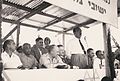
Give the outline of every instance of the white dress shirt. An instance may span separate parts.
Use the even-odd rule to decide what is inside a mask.
[[[99,58],[95,57],[94,59],[93,66],[95,69],[104,69],[105,67],[105,59],[102,59],[102,63],[101,60]]]
[[[71,54],[84,54],[84,53],[79,42],[79,38],[78,40],[75,36],[74,38],[70,40],[67,44],[67,48],[66,49],[68,56],[71,56]],[[86,49],[86,45],[84,40],[83,42],[82,38],[81,41],[85,49]]]
[[[4,54],[3,52],[1,56],[2,58],[4,68],[16,68],[21,65],[22,65],[22,64],[19,58],[16,54],[12,53],[11,58],[5,51]]]
[[[59,65],[65,65],[67,64],[63,63],[62,59],[58,56],[57,57],[52,59],[50,55],[48,54],[43,54],[40,59],[40,64],[43,65],[48,68],[54,68]]]

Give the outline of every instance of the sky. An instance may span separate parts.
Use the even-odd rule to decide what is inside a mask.
[[[62,35],[63,34],[60,34],[53,32],[43,30],[37,31],[37,29],[27,27],[21,26],[20,33],[20,45],[24,44],[25,43],[30,43],[31,45],[31,46],[35,44],[35,39],[39,36],[43,38],[44,39],[45,37],[49,37],[51,40],[51,44],[57,44],[55,45],[62,44],[63,44]],[[104,50],[103,34],[103,29],[102,24],[98,24],[94,26],[89,28],[83,28],[82,26],[81,30],[82,28],[82,36],[81,40],[85,41],[87,44],[87,48],[91,47],[95,49],[96,50],[100,49],[103,50]],[[120,45],[120,36],[119,38],[120,34],[120,16],[118,19],[118,28],[112,27],[111,25],[110,29],[111,27],[111,34],[116,40]],[[2,37],[3,37],[11,30],[12,30],[13,27],[11,27],[11,24],[3,22],[2,23]],[[67,42],[68,44],[69,40],[73,38],[73,35],[65,35],[65,47],[67,47]],[[7,39],[14,39],[15,42],[16,40],[16,31]],[[113,41],[112,44],[113,45],[114,45]],[[86,40],[84,39],[85,37],[86,39]],[[71,30],[70,32],[72,32]]]

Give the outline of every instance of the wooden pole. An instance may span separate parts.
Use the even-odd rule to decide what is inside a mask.
[[[2,15],[1,17],[2,9],[2,0],[0,0],[0,61],[1,59],[2,47],[2,26],[1,28],[2,24]]]
[[[65,48],[65,34],[63,32],[63,45]]]
[[[19,41],[20,29],[20,23],[18,23],[17,26],[17,35],[16,44],[17,48],[19,45]]]
[[[0,81],[4,80],[2,79],[2,75],[3,65],[1,56],[2,52],[2,26],[1,28],[2,24],[1,26],[2,22],[2,15],[1,17],[2,11],[2,5],[3,1],[1,0],[0,1]]]
[[[111,77],[110,70],[109,63],[108,59],[109,61],[108,56],[108,51],[107,42],[107,38],[108,36],[107,35],[109,26],[108,28],[108,24],[103,23],[103,32],[104,44],[105,57],[105,65],[106,69],[105,70],[106,76]]]
[[[13,34],[13,33],[17,28],[17,26],[13,28],[2,40],[3,43],[7,38]]]
[[[63,32],[63,45],[65,49],[65,34]]]
[[[65,50],[65,33],[64,31],[63,33],[63,37],[62,35],[63,39],[63,46]],[[63,28],[63,29],[65,32],[66,28]]]

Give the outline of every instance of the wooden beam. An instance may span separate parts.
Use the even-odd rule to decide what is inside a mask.
[[[118,8],[118,17],[120,17],[120,8]]]
[[[71,27],[71,28],[65,30],[64,32],[67,32],[71,30],[75,27],[81,27],[92,23],[96,22],[96,20],[91,19],[87,20],[87,21],[76,25]]]
[[[106,76],[111,77],[110,69],[109,64],[109,62],[108,55],[109,57],[108,52],[107,42],[108,34],[107,36],[108,31],[108,27],[109,28],[107,24],[105,23],[103,23],[103,33],[104,45],[105,57],[105,65],[106,69],[105,70]]]
[[[3,1],[1,0],[0,1],[0,81],[3,81],[2,73],[3,74],[2,72],[3,70],[3,62],[1,56],[3,50],[2,49],[2,5]]]
[[[11,34],[12,36],[12,34],[17,28],[17,26],[15,27],[3,38],[2,42],[4,42]]]
[[[3,4],[9,5],[10,6],[15,7],[19,9],[24,10],[30,12],[32,11],[32,9],[21,5],[15,4],[11,2],[9,2],[5,0],[3,0]]]
[[[49,29],[46,28],[44,29],[40,27],[36,26],[23,23],[19,24],[27,27],[36,28],[38,28],[36,29],[41,28],[43,30],[54,32],[59,33],[64,33],[68,35],[72,35],[74,34],[63,32],[64,31],[60,31]]]
[[[3,59],[1,59],[2,47],[2,15],[1,17],[2,13],[2,5],[3,1],[1,0],[0,1],[0,61]],[[2,67],[1,69],[1,64],[0,66],[0,71],[1,71]],[[1,72],[0,72],[0,76],[1,76]]]
[[[33,1],[35,0],[31,0],[24,4],[24,6],[25,6],[32,2]]]
[[[57,19],[61,19],[61,17],[59,17],[46,13],[42,12],[38,12],[38,14],[42,15],[53,18]],[[73,24],[80,24],[69,20],[65,20],[65,18],[63,21]]]
[[[20,29],[20,23],[18,23],[17,26],[17,33],[16,44],[17,48],[19,45],[19,41]]]
[[[64,33],[68,35],[72,35],[74,34],[63,32],[64,31],[60,31],[49,29],[45,28],[45,29],[40,28],[43,30],[54,32],[60,33]],[[27,27],[36,28],[37,29],[41,27],[37,26],[36,26],[24,23],[20,23],[20,25]],[[15,21],[13,20],[3,18],[3,22],[11,23]]]
[[[61,17],[58,17],[47,13],[41,12],[36,13],[38,14],[49,17],[57,19],[61,19]],[[65,20],[65,18],[63,21],[73,24],[80,24],[69,20]]]
[[[67,15],[62,17],[59,19],[55,19],[49,22],[48,23],[48,24],[43,27],[42,28],[43,29],[44,29],[49,26],[61,21],[68,18],[73,16],[77,14],[75,13],[71,13]],[[40,28],[38,29],[39,31],[40,29]]]
[[[62,37],[64,49],[65,49],[65,35],[64,32]]]
[[[4,18],[2,18],[2,19],[3,22],[12,23],[16,21],[14,20]]]
[[[26,18],[28,18],[34,15],[39,11],[41,11],[50,6],[51,4],[44,2],[38,6],[32,11],[31,12],[31,13],[26,14],[26,15],[14,22],[11,24],[16,24],[20,22],[22,20]]]
[[[18,9],[24,10],[30,12],[34,11],[35,10],[21,5],[15,4],[11,2],[9,2],[5,0],[3,0],[3,3],[10,6],[15,7]],[[36,13],[42,15],[49,17],[57,19],[59,19],[61,18],[47,13],[41,12],[40,11]],[[63,21],[73,24],[80,24],[69,20],[63,20]]]
[[[37,20],[30,19],[26,19],[34,22],[37,22],[41,24],[47,24],[47,23]],[[56,25],[52,25],[52,26],[63,29],[64,28],[66,27]]]

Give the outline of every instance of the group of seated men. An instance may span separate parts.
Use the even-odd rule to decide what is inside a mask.
[[[40,37],[39,37],[35,39],[36,44],[31,47],[32,46],[28,43],[25,43],[21,46],[17,47],[17,49],[14,41],[10,39],[5,41],[3,45],[3,51],[2,56],[1,54],[3,64],[5,69],[13,68],[28,69],[48,68],[60,68],[64,69],[69,68],[89,69],[96,68],[100,69],[105,68],[105,53],[101,50],[97,50],[96,53],[96,57],[92,48],[88,48],[87,50],[87,54],[82,54],[78,55],[76,54],[72,54],[70,58],[68,55],[67,55],[63,45],[50,45],[51,40],[47,37],[44,40]],[[116,54],[114,62],[115,64],[115,68],[119,69],[120,67],[120,54],[119,49],[114,52],[119,54]]]
[[[64,51],[62,47],[64,46],[60,45],[56,46],[57,45],[49,45],[51,41],[50,40],[47,36],[44,40],[45,46],[43,46],[43,39],[40,37],[39,37],[35,40],[36,42],[36,44],[31,47],[32,46],[28,43],[24,43],[21,47],[20,45],[16,50],[16,46],[14,41],[10,39],[11,40],[6,40],[3,45],[3,52],[1,56],[2,58],[3,65],[5,69],[14,68],[26,69],[30,69],[47,68],[63,68],[65,69],[69,67],[69,65],[68,65],[66,60],[62,60],[65,56],[60,53],[63,53]],[[60,57],[61,54],[64,57]]]
[[[49,45],[50,43],[50,39],[48,37],[44,39],[45,46],[43,46],[43,39],[40,37],[39,37],[35,40],[36,42],[36,44],[31,47],[32,46],[28,43],[24,43],[23,46],[18,47],[16,52],[16,48],[15,43],[13,40],[6,40],[3,45],[4,53],[3,51],[2,55],[1,55],[5,70],[6,69],[12,68],[29,69],[46,68],[65,68],[63,69],[70,68],[75,68],[70,66],[78,66],[78,68],[83,69],[89,68],[87,69],[97,68],[102,69],[100,68],[105,68],[105,59],[104,52],[100,50],[96,51],[96,56],[95,58],[94,51],[92,48],[89,48],[87,51],[87,55],[83,54],[76,57],[78,58],[73,58],[74,55],[69,58],[68,58],[64,49],[63,45]],[[119,65],[118,62],[117,64]],[[47,41],[49,42],[46,42]]]

